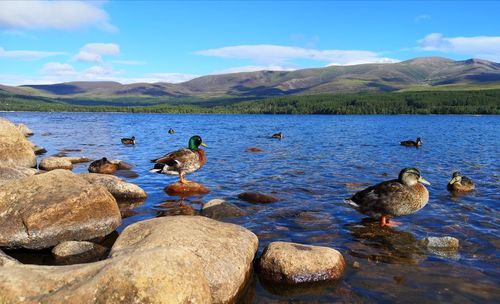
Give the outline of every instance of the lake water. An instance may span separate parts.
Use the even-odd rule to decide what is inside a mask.
[[[207,163],[201,170],[187,176],[212,190],[207,196],[187,198],[184,202],[198,212],[202,203],[214,198],[224,198],[249,212],[247,216],[225,220],[247,227],[259,237],[259,254],[269,242],[278,240],[333,247],[341,251],[346,260],[346,273],[341,281],[295,287],[278,286],[262,282],[255,274],[240,302],[246,303],[335,302],[428,302],[480,303],[500,301],[499,215],[500,187],[499,155],[500,151],[500,116],[342,116],[182,115],[93,113],[0,113],[4,117],[17,123],[25,123],[36,133],[30,140],[46,148],[49,156],[63,149],[81,149],[81,152],[69,152],[69,156],[118,159],[134,164],[139,177],[127,179],[143,188],[150,195],[143,204],[133,208],[132,216],[125,219],[119,230],[134,222],[158,216],[169,216],[192,212],[162,191],[165,186],[175,181],[178,177],[148,173],[151,166],[149,160],[186,145],[190,135],[200,135],[207,144]],[[429,205],[417,213],[397,219],[402,223],[399,227],[382,229],[342,203],[343,199],[371,184],[396,177],[403,167],[417,167],[431,184]],[[453,236],[460,240],[459,254],[431,252],[420,248],[415,244],[425,236]],[[476,181],[477,190],[467,195],[455,197],[446,191],[446,185],[455,169]],[[275,194],[280,198],[279,202],[266,205],[255,205],[238,200],[237,195],[245,190]],[[420,149],[401,147],[398,141],[422,137],[424,144]],[[137,137],[137,145],[133,148],[122,145],[119,138],[133,136]],[[285,135],[283,140],[270,139],[270,135],[281,130]],[[259,153],[244,152],[248,147],[257,147],[266,151]],[[88,164],[76,165],[75,172],[85,172]],[[166,133],[171,126],[177,132],[173,135]],[[352,266],[353,262],[359,262],[359,269]]]

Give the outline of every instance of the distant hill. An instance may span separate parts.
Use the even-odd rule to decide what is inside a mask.
[[[180,98],[210,99],[217,98],[258,98],[298,94],[307,95],[325,93],[343,94],[348,93],[395,92],[393,91],[450,89],[457,88],[466,89],[500,87],[500,64],[486,60],[474,59],[459,61],[438,57],[423,57],[397,63],[375,64],[366,64],[347,66],[338,66],[290,71],[263,71],[204,76],[182,83],[175,84],[167,83],[137,83],[124,85],[117,82],[71,82],[47,85],[25,85],[14,87],[0,85],[0,91],[18,95],[66,98],[106,98],[151,97],[172,100]]]

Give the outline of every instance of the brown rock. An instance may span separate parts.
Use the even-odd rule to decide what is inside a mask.
[[[11,180],[18,179],[34,175],[39,171],[33,168],[17,167],[6,167],[2,165],[0,165],[0,185]]]
[[[248,279],[251,273],[253,258],[258,246],[258,239],[252,232],[238,225],[220,222],[199,216],[177,216],[173,217],[163,217],[140,222],[127,226],[113,246],[110,256],[116,258],[125,255],[139,255],[143,252],[159,248],[182,252],[186,251],[194,254],[200,263],[199,269],[203,271],[202,277],[207,279],[211,293],[211,299],[213,303],[230,303],[236,298]]]
[[[121,223],[121,217],[116,201],[108,191],[101,187],[92,185],[77,175],[65,170],[56,170],[8,182],[0,186],[0,246],[14,248],[22,247],[33,249],[46,248],[67,240],[86,240],[106,235],[113,231]]]
[[[94,263],[65,266],[49,266],[25,265],[13,263],[0,267],[0,303],[43,303],[66,304],[95,303],[210,303],[210,292],[207,281],[202,270],[202,265],[198,257],[190,251],[181,249],[153,248],[132,253]]]
[[[166,187],[164,190],[168,195],[173,196],[194,196],[207,194],[211,191],[208,189],[203,185],[195,182],[191,182],[186,184],[181,184],[180,182],[176,182]]]
[[[85,263],[97,261],[105,257],[107,250],[106,248],[100,245],[85,241],[65,241],[60,243],[52,249],[52,254],[54,255],[57,264],[70,264]]]
[[[279,200],[277,197],[272,195],[259,193],[253,192],[245,192],[238,195],[238,198],[242,200],[254,203],[271,203],[275,202]]]
[[[343,274],[345,263],[343,256],[336,250],[328,247],[313,246],[284,242],[271,242],[265,249],[259,261],[259,269],[263,277],[269,280],[291,284],[339,279]]]
[[[117,177],[111,175],[92,173],[86,173],[82,174],[78,174],[91,184],[104,187],[119,201],[128,201],[132,202],[145,200],[147,196],[146,192],[141,188],[134,184],[126,182]]]
[[[113,164],[117,165],[117,170],[129,170],[133,168],[133,165],[132,165],[121,160],[111,160],[110,162]]]
[[[5,266],[17,264],[20,264],[17,260],[7,255],[1,250],[0,251],[0,267]],[[0,301],[1,299],[1,294],[0,296]],[[0,282],[0,286],[1,288],[1,284]]]
[[[26,126],[27,125],[21,123],[17,125],[18,130],[24,135],[22,136],[29,137],[35,134]]]
[[[204,204],[201,210],[201,215],[206,216],[213,219],[221,219],[231,217],[235,217],[247,215],[244,211],[235,205],[225,201],[221,199],[213,199],[208,202]]]
[[[250,147],[245,151],[250,152],[262,152],[265,151],[261,149],[256,147]]]
[[[0,118],[0,163],[5,166],[36,167],[36,157],[33,148],[33,144],[29,142],[16,126],[7,120]]]
[[[41,160],[39,167],[42,170],[49,171],[57,169],[61,169],[72,170],[73,166],[71,161],[66,157],[46,157]]]

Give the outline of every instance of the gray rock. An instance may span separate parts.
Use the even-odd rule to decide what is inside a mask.
[[[14,179],[19,179],[30,176],[34,175],[39,171],[33,168],[17,167],[6,167],[2,165],[0,165],[0,185]]]
[[[209,217],[213,219],[221,219],[229,217],[235,217],[247,215],[245,214],[247,213],[235,205],[231,203],[225,201],[221,199],[213,199],[203,205],[200,213],[201,215]]]
[[[446,236],[442,237],[427,237],[420,242],[428,248],[438,248],[452,250],[458,250],[459,246],[459,240],[456,238],[449,236]]]
[[[47,150],[43,147],[35,145],[33,148],[35,155],[41,155],[47,152]]]
[[[345,267],[345,262],[341,253],[332,248],[325,247],[304,245],[295,243],[281,242],[272,242],[265,248],[263,253],[259,260],[259,270],[262,276],[267,279],[273,281],[292,284],[339,279],[342,275]]]
[[[253,192],[244,192],[240,194],[239,193],[238,198],[252,203],[262,203],[266,204],[267,203],[271,203],[275,202],[279,200],[276,196],[268,194],[259,193]]]
[[[91,184],[104,187],[120,202],[127,201],[132,201],[132,202],[144,200],[147,198],[147,194],[143,189],[136,185],[131,183],[126,182],[115,176],[105,174],[91,173],[84,173],[79,175]]]
[[[97,261],[102,258],[106,255],[107,249],[100,245],[85,241],[65,241],[60,243],[52,249],[52,253],[56,259],[57,264],[70,264],[85,263],[93,261]]]

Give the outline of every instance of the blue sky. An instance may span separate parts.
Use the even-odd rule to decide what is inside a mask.
[[[124,83],[139,82],[182,82],[201,75],[260,70],[291,70],[304,68],[377,62],[390,63],[423,56],[442,56],[457,60],[479,58],[500,62],[500,2],[460,1],[444,1],[440,2],[422,1],[409,2],[397,1],[261,1],[203,1],[195,2],[153,1],[0,1],[0,84],[12,85],[42,83],[52,83],[80,80],[110,80]]]

